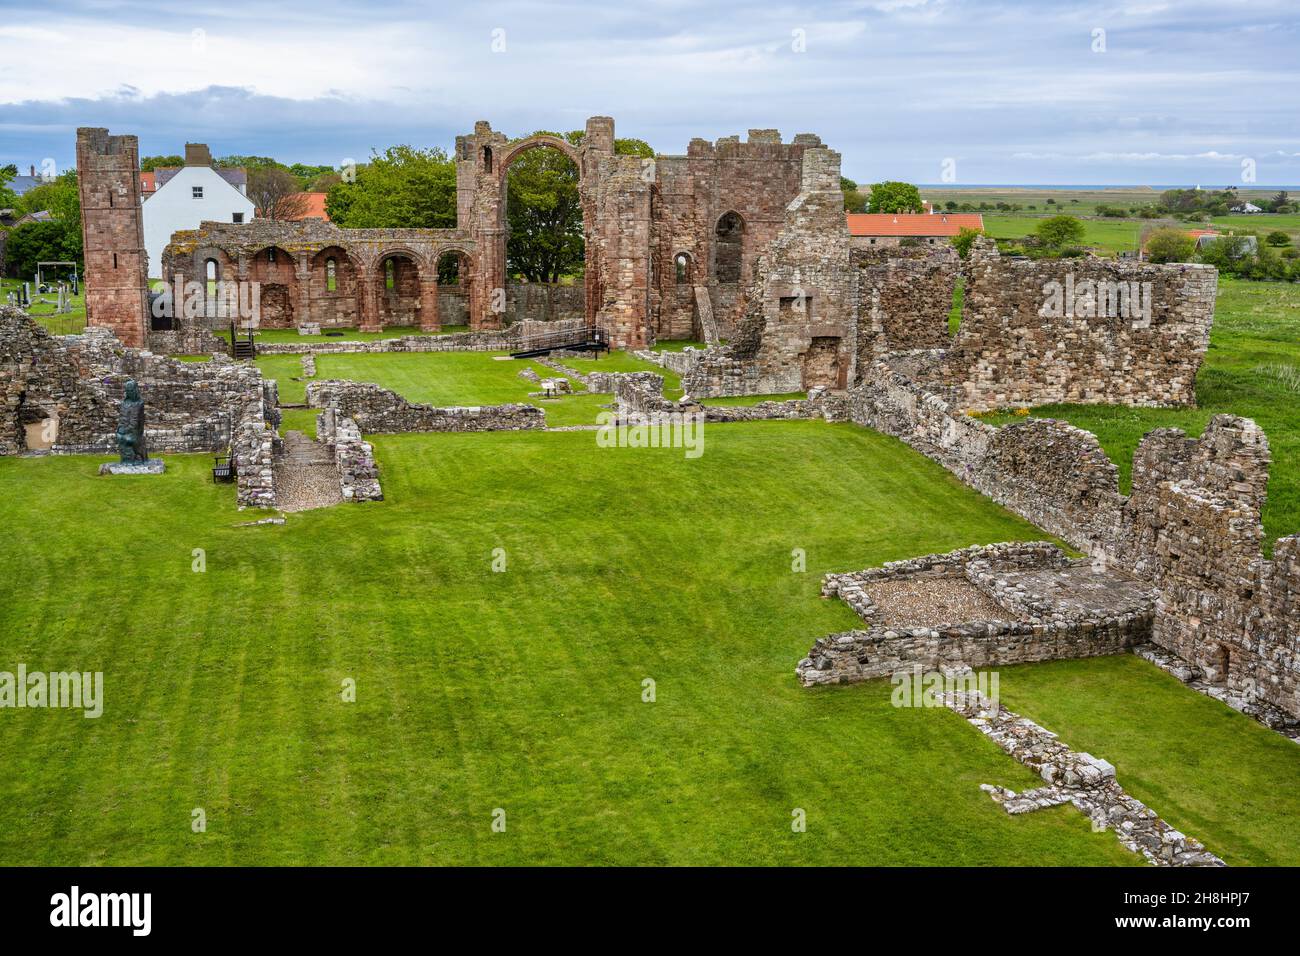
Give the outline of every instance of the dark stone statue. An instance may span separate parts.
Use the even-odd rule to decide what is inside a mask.
[[[145,427],[144,404],[140,396],[137,383],[133,380],[128,380],[125,384],[125,394],[120,408],[119,423],[115,434],[121,462],[126,464],[147,462],[148,456],[145,438]]]

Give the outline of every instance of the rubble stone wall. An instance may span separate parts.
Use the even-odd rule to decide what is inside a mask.
[[[1135,453],[1130,495],[1119,493],[1117,470],[1092,434],[1062,422],[1033,419],[996,428],[961,411],[944,397],[908,379],[884,359],[872,366],[864,383],[846,396],[850,420],[897,437],[938,462],[967,484],[1081,550],[1152,581],[1158,593],[1151,639],[1203,671],[1289,714],[1300,717],[1300,619],[1295,612],[1300,591],[1299,536],[1276,541],[1273,560],[1264,559],[1261,514],[1266,492],[1269,451],[1263,432],[1252,421],[1228,415],[1214,416],[1200,439],[1189,439],[1178,429],[1158,429],[1146,434]]]
[[[949,321],[957,280],[960,273],[960,258],[952,246],[936,246],[853,249],[851,260],[857,271],[859,304],[857,340],[859,369],[865,369],[877,354],[902,350],[943,348],[950,344]]]
[[[1215,303],[1217,271],[1208,265],[1163,265],[1091,257],[1031,260],[1000,257],[991,240],[978,240],[966,267],[962,323],[943,362],[942,383],[959,390],[962,408],[981,410],[1062,402],[1163,406],[1195,404],[1195,377],[1207,350]]]
[[[351,419],[365,434],[417,432],[467,432],[541,429],[545,427],[544,411],[536,406],[521,404],[467,407],[437,407],[409,402],[396,393],[376,385],[340,380],[311,381],[306,388],[308,407],[324,409],[332,408],[341,416]]]
[[[363,439],[360,429],[352,419],[342,416],[332,407],[327,407],[317,417],[317,439],[330,447],[338,469],[341,496],[345,502],[358,502],[383,500],[378,467],[374,458],[372,445]]]

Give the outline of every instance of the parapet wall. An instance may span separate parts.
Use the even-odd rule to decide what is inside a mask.
[[[941,383],[959,390],[961,407],[977,410],[1066,402],[1162,406],[1194,404],[1196,375],[1207,349],[1214,311],[1217,271],[1205,265],[1160,265],[1092,257],[1035,260],[1002,258],[989,240],[979,240],[967,264],[962,322],[942,365]]]

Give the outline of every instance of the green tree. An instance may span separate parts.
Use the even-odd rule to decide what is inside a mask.
[[[406,144],[387,148],[383,154],[373,153],[370,162],[357,168],[354,182],[338,182],[327,191],[326,209],[332,221],[343,228],[453,228],[456,224],[456,176],[454,163],[441,148],[421,149]]]
[[[615,138],[615,153],[622,155],[633,155],[645,158],[654,158],[656,154],[654,150],[649,144],[642,140],[634,138]]]
[[[981,230],[966,227],[962,227],[952,241],[954,247],[962,259],[967,258],[975,240],[986,233]]]
[[[1268,245],[1279,248],[1290,245],[1292,239],[1285,231],[1277,230],[1269,233],[1265,240]]]
[[[582,216],[578,187],[578,170],[572,161],[558,150],[543,147],[529,150],[513,161],[507,173],[507,216],[509,231],[506,250],[508,272],[531,282],[555,283],[581,270],[585,251]],[[574,145],[580,144],[583,134],[579,131],[562,134],[538,130],[533,136],[548,135],[563,139]]]
[[[1191,237],[1183,230],[1171,227],[1154,229],[1147,238],[1144,247],[1147,259],[1155,263],[1191,262],[1195,249],[1195,244]]]
[[[62,223],[55,220],[28,223],[9,230],[5,250],[6,270],[11,277],[29,277],[34,275],[39,261],[75,261],[80,263],[82,259],[82,239],[80,230],[70,230]]]
[[[846,177],[841,176],[841,188],[844,195],[844,205],[847,212],[852,213],[862,213],[866,211],[868,202],[867,198],[860,190],[856,182]]]
[[[16,167],[11,164],[0,169],[0,208],[16,208],[18,201],[18,197],[7,185],[16,175]]]
[[[887,181],[871,185],[870,199],[867,210],[872,213],[923,213],[922,201],[917,186],[908,183],[896,181]]]
[[[1081,221],[1072,216],[1060,215],[1043,220],[1038,224],[1036,232],[1040,240],[1047,246],[1053,249],[1061,249],[1067,246],[1077,243],[1082,240],[1084,233],[1084,227]]]
[[[181,155],[159,155],[142,157],[140,167],[142,171],[152,171],[158,168],[162,168],[179,167],[184,165],[184,159]]]
[[[48,210],[56,221],[63,223],[67,229],[80,233],[80,212],[79,193],[75,170],[69,170],[50,181],[34,187],[18,198],[17,210],[21,213],[25,214]]]

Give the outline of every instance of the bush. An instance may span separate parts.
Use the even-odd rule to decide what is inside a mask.
[[[1194,241],[1184,231],[1174,228],[1155,229],[1146,240],[1145,247],[1147,258],[1154,263],[1188,262],[1192,259],[1195,249]]]
[[[952,239],[952,243],[961,258],[964,259],[968,257],[971,248],[976,238],[985,234],[981,230],[973,229],[966,227],[962,227],[959,231],[958,235]]]
[[[1048,246],[1059,249],[1067,245],[1081,241],[1084,234],[1084,227],[1081,221],[1074,217],[1066,215],[1060,215],[1043,220],[1038,226],[1036,231],[1039,238]]]

